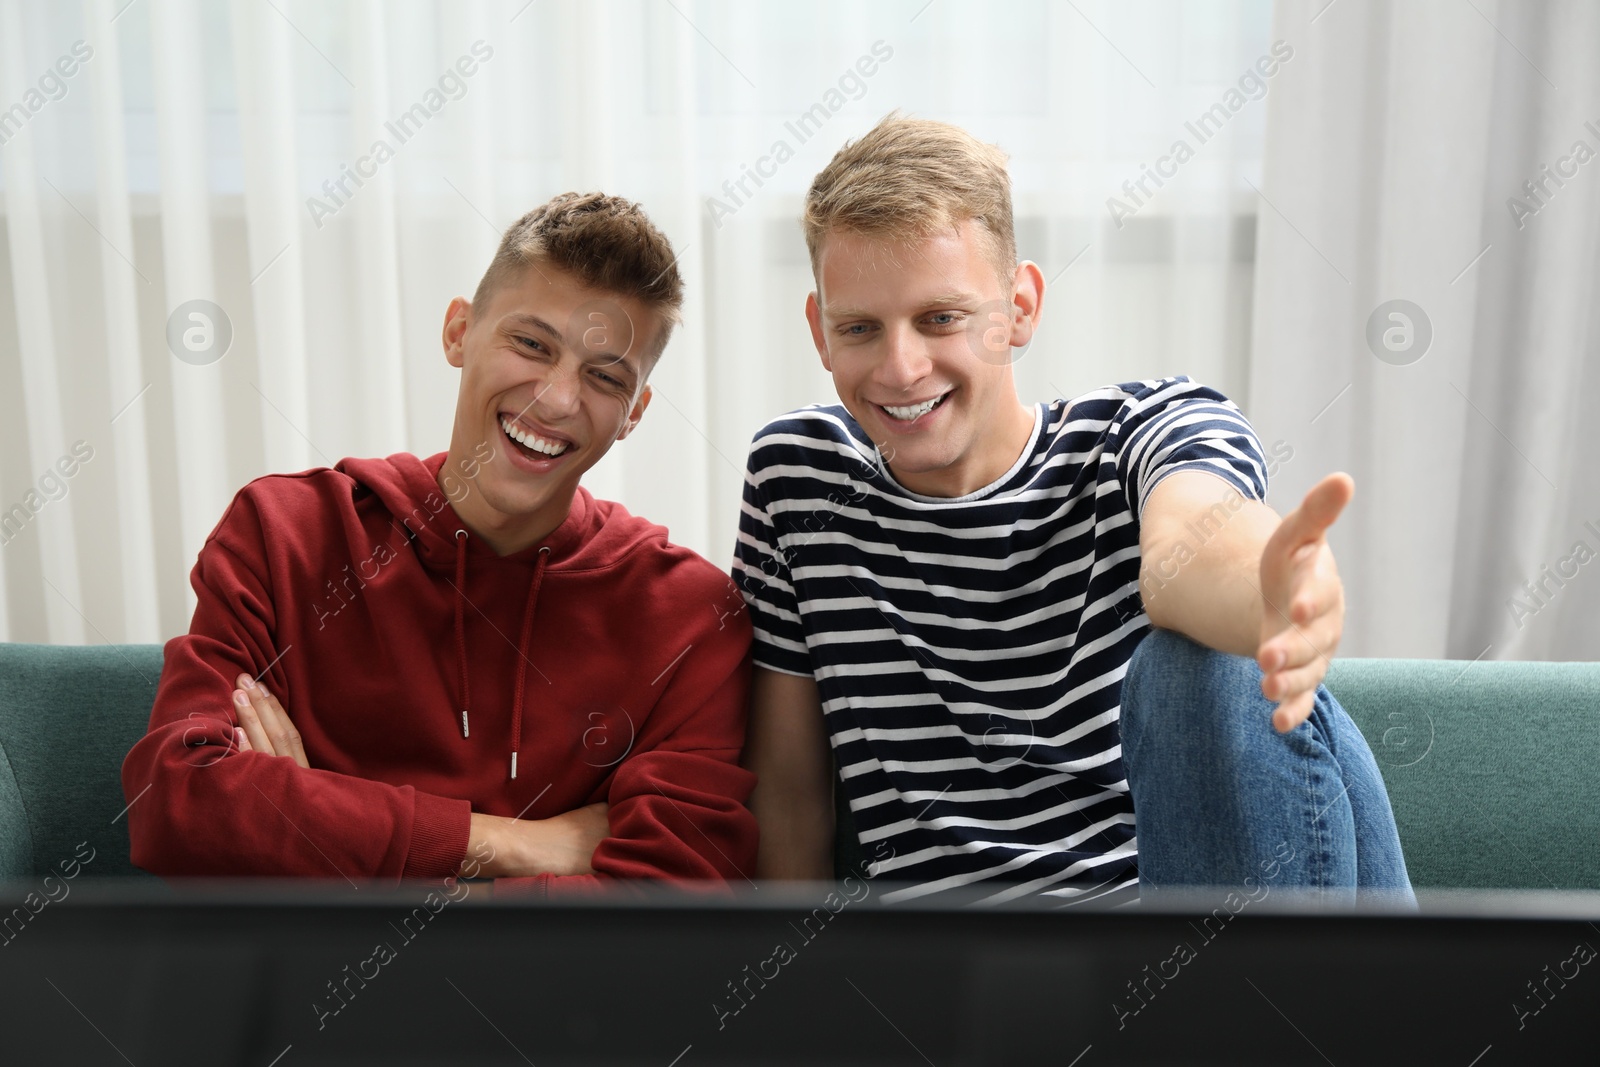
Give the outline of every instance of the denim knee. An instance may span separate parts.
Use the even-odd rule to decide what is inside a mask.
[[[1153,629],[1135,650],[1123,682],[1121,702],[1121,724],[1124,765],[1132,767],[1143,752],[1173,751],[1175,745],[1190,760],[1207,756],[1223,757],[1238,750],[1247,735],[1271,729],[1269,705],[1260,691],[1261,672],[1253,660],[1213,650],[1175,632]]]

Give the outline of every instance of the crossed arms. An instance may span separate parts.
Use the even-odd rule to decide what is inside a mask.
[[[473,812],[470,817],[467,854],[454,874],[464,877],[535,878],[542,875],[575,876],[596,874],[591,864],[595,850],[610,833],[607,802],[597,802],[545,819],[518,819]],[[234,739],[239,752],[258,752],[289,759],[308,771],[311,766],[298,731],[277,698],[263,684],[244,674],[238,676],[234,699],[240,725],[234,728]]]

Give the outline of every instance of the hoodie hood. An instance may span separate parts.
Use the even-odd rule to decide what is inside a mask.
[[[440,475],[448,456],[443,452],[423,459],[405,452],[383,458],[345,459],[334,468],[357,482],[356,499],[359,504],[362,488],[373,494],[394,518],[395,528],[411,542],[421,561],[432,571],[449,572],[456,564],[458,531],[466,531],[468,560],[479,557],[532,561],[545,549],[551,566],[587,568],[614,564],[642,539],[638,530],[616,529],[616,536],[605,537],[604,510],[581,485],[576,491],[567,518],[538,544],[500,558],[487,543],[468,529],[451,504],[476,491],[475,482],[458,471],[447,475],[448,491],[440,486]],[[653,527],[664,537],[665,529]]]

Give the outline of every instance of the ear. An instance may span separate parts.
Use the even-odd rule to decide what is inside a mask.
[[[807,295],[805,310],[806,317],[808,321],[815,346],[820,356],[823,367],[831,374],[831,361],[826,343],[817,292],[813,292]]]
[[[456,297],[449,303],[442,331],[442,342],[447,361],[454,367],[461,368],[464,363],[463,339],[471,323],[472,304],[466,298]]]
[[[1023,347],[1030,342],[1042,314],[1042,305],[1045,283],[1040,268],[1033,261],[1023,261],[1018,266],[1014,275],[1012,299],[1014,309],[1009,344],[1013,348]]]
[[[646,384],[641,391],[639,396],[623,425],[619,431],[616,439],[620,441],[629,436],[639,423],[648,407],[653,395],[653,391],[650,385]]]

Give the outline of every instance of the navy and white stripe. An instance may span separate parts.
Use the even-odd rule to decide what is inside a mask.
[[[755,436],[749,459],[734,572],[752,614],[757,665],[817,680],[836,761],[866,854],[891,854],[876,876],[913,885],[892,895],[903,898],[974,885],[997,901],[1032,893],[1072,900],[1137,886],[1134,814],[1122,766],[1118,718],[1121,682],[1134,649],[1149,628],[1139,596],[1138,516],[1156,483],[1180,468],[1213,472],[1250,499],[1265,499],[1268,473],[1259,440],[1238,408],[1217,392],[1181,377],[1123,384],[1037,406],[1034,436],[1012,469],[986,488],[956,500],[921,496],[903,489],[884,468],[864,430],[839,406],[813,406],[779,417]]]

